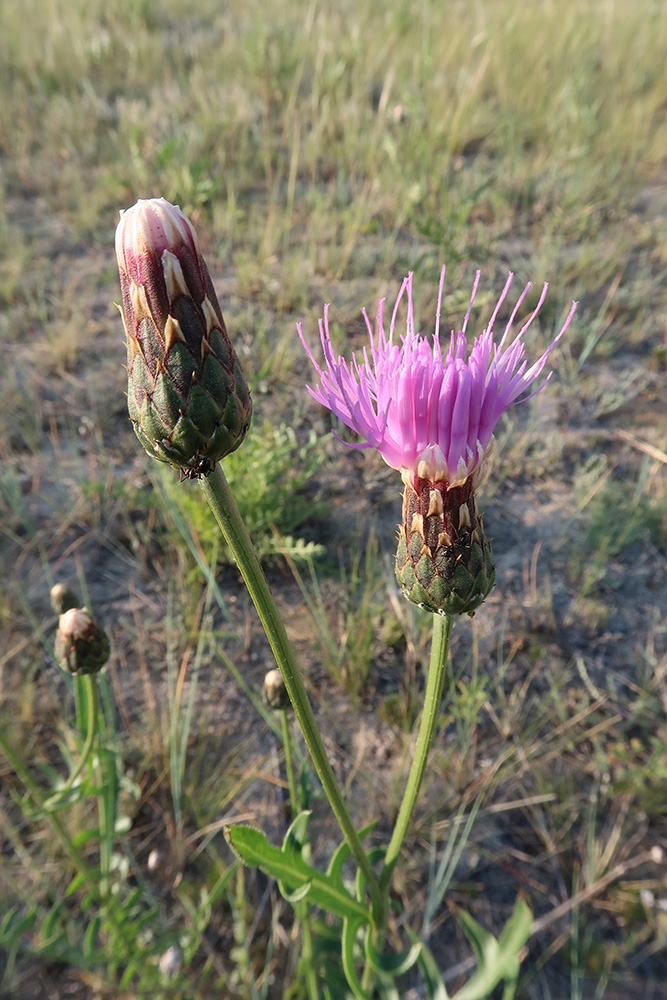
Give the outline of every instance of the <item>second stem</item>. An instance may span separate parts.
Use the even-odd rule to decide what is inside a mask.
[[[435,729],[442,695],[452,622],[452,616],[433,615],[434,622],[430,662],[419,731],[412,765],[394,829],[386,854],[380,880],[382,889],[386,890],[411,822],[422,782]]]

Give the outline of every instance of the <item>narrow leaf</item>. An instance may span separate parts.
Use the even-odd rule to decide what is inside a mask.
[[[421,942],[415,942],[410,949],[389,955],[379,951],[374,945],[368,934],[366,942],[366,953],[370,964],[376,972],[387,974],[395,977],[408,971],[416,962],[421,949]]]
[[[436,961],[431,951],[410,928],[406,928],[408,935],[414,944],[420,943],[421,945],[417,961],[419,967],[422,973],[427,989],[428,1000],[449,1000],[449,996]]]
[[[357,1000],[371,1000],[370,996],[364,991],[356,973],[354,955],[357,935],[363,924],[358,918],[345,918],[341,942],[343,967],[349,985],[354,995]]]
[[[470,941],[478,958],[478,966],[473,976],[456,995],[456,1000],[484,1000],[498,983],[502,980],[513,982],[517,979],[520,966],[519,955],[529,936],[532,919],[532,914],[524,902],[518,900],[513,913],[497,940],[468,914],[463,911],[458,911],[458,917],[464,932]]]

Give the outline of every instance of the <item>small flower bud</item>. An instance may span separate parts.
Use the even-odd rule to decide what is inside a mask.
[[[281,674],[278,669],[271,669],[265,676],[263,687],[263,696],[264,700],[268,706],[276,710],[283,710],[289,707],[290,703],[289,697]]]
[[[51,605],[54,612],[60,615],[71,609],[80,606],[80,601],[76,594],[64,584],[58,583],[51,588],[50,595]]]
[[[181,469],[182,475],[195,479],[210,472],[215,463],[239,447],[249,427],[252,407],[246,379],[231,344],[213,285],[194,228],[178,207],[161,198],[139,201],[122,215],[116,231],[116,249],[123,301],[121,311],[126,334],[128,361],[128,411],[138,438],[148,454]]]
[[[99,672],[108,659],[110,652],[110,644],[106,633],[90,615],[86,609],[73,608],[61,614],[55,642],[56,656],[62,668],[71,674],[76,675],[95,673]]]

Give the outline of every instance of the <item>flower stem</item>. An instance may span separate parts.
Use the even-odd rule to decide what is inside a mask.
[[[85,741],[77,764],[70,774],[66,783],[52,796],[44,802],[43,806],[46,810],[54,807],[72,788],[87,762],[90,756],[98,729],[98,691],[96,674],[88,674],[83,677],[87,701],[86,715],[87,723],[87,732]]]
[[[287,777],[292,818],[296,818],[300,810],[296,787],[295,773],[293,764],[291,738],[289,723],[289,718],[287,710],[283,709],[280,713],[281,723],[281,733],[285,754],[285,766]]]
[[[414,757],[403,798],[392,836],[385,857],[384,865],[380,877],[380,885],[385,892],[388,888],[391,876],[409,828],[420,789],[435,729],[443,687],[452,621],[452,617],[435,614],[430,663],[420,725]]]
[[[380,898],[384,907],[374,935],[374,943],[377,950],[382,950],[386,937],[389,913],[388,896],[391,877],[410,826],[418,797],[435,729],[443,689],[450,634],[453,621],[452,617],[433,614],[434,621],[430,662],[423,707],[413,762],[391,839],[385,855],[384,863],[380,876]],[[370,993],[375,976],[367,960],[362,980],[362,988]]]
[[[243,577],[256,608],[280,670],[296,715],[319,777],[338,822],[352,853],[368,884],[373,906],[374,918],[382,910],[378,879],[365,852],[344,802],[320,735],[312,708],[281,618],[248,534],[222,469],[218,466],[206,477],[199,479],[200,485]]]

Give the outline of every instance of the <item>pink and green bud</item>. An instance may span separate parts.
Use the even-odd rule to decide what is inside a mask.
[[[469,350],[466,332],[481,273],[476,278],[463,326],[440,345],[440,319],[445,270],[441,274],[434,334],[430,337],[415,332],[412,293],[412,273],[404,280],[391,315],[389,331],[385,330],[384,299],[379,302],[375,330],[363,309],[371,347],[349,361],[335,354],[329,332],[328,305],[319,326],[325,365],[321,367],[305,341],[299,324],[299,334],[320,381],[308,392],[364,440],[349,447],[376,449],[390,466],[401,471],[405,491],[396,562],[397,580],[407,598],[432,612],[446,614],[473,613],[489,593],[496,578],[493,559],[476,506],[475,493],[483,481],[493,445],[493,432],[502,412],[521,400],[545,368],[548,356],[569,325],[577,306],[574,302],[559,333],[544,353],[529,367],[525,355],[524,336],[544,302],[548,287],[545,283],[537,305],[512,338],[511,330],[531,285],[526,286],[512,310],[500,339],[494,339],[493,327],[514,279],[511,272],[487,325]],[[407,330],[395,339],[395,324],[402,297],[407,299]],[[549,374],[535,392],[540,390],[550,378]]]
[[[246,380],[230,341],[219,304],[193,225],[178,208],[162,198],[139,201],[122,215],[116,231],[116,249],[122,293],[122,313],[127,342],[128,366],[128,410],[138,438],[148,454],[181,469],[183,475],[194,478],[209,472],[217,461],[234,451],[244,439],[251,419],[251,402]]]
[[[109,658],[110,646],[108,637],[99,624],[94,620],[86,609],[72,608],[60,616],[58,629],[56,634],[55,647],[56,656],[63,669],[74,676],[99,672]]]

